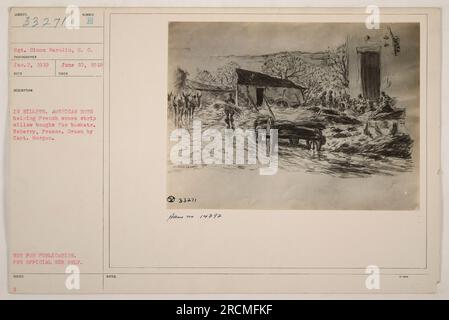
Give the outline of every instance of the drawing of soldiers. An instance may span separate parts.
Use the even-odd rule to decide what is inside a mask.
[[[328,91],[327,102],[327,106],[330,108],[334,108],[334,100],[333,91],[331,90]]]
[[[235,109],[234,104],[235,106],[235,101],[232,96],[232,94],[229,94],[228,98],[225,101],[226,103],[224,111],[225,115],[225,122],[228,129],[234,129],[234,119]]]
[[[380,108],[382,112],[391,112],[393,111],[392,104],[392,98],[383,91],[381,92],[380,103]]]

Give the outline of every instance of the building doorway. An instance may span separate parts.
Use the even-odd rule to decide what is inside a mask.
[[[380,50],[377,48],[370,49],[365,48],[357,50],[360,56],[360,72],[363,97],[369,100],[377,100],[380,95],[380,89],[381,85],[380,81],[381,75],[380,76],[381,69],[380,54]]]

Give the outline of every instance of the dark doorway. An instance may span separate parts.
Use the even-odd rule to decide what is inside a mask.
[[[380,92],[380,52],[377,50],[367,50],[362,52],[359,51],[360,56],[361,70],[361,80],[363,96],[367,99],[371,100],[375,100],[379,98]]]
[[[257,107],[258,107],[262,106],[263,102],[264,90],[264,88],[256,88],[256,103]]]

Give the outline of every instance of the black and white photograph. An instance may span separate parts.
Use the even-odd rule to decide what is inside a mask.
[[[291,187],[289,197],[276,205],[276,209],[325,209],[328,205],[321,201],[319,192],[307,197],[316,199],[309,205],[298,196],[299,189],[317,189],[322,183],[350,193],[356,192],[367,181],[374,181],[385,190],[401,184],[405,197],[396,198],[391,208],[413,209],[418,206],[419,167],[420,29],[418,23],[396,23],[382,24],[376,29],[369,29],[361,23],[187,22],[171,22],[169,26],[169,51],[167,111],[169,132],[178,129],[186,130],[192,148],[187,148],[191,155],[182,164],[168,160],[168,193],[188,198],[192,196],[177,188],[179,180],[196,191],[193,197],[197,197],[208,183],[219,184],[224,180],[227,186],[243,179],[249,186],[232,195],[224,187],[215,202],[207,198],[207,204],[198,199],[189,206],[200,207],[202,203],[212,208],[244,208],[252,202],[251,190],[257,193],[258,186],[270,191],[271,195],[287,191],[275,188],[287,177]],[[204,135],[194,133],[195,127],[202,132],[212,129],[221,132],[254,130],[256,139],[246,141],[243,157],[247,157],[254,142],[259,146],[260,128],[266,132],[264,153],[270,167],[270,129],[277,129],[276,166],[273,176],[262,181],[257,169],[265,165],[260,161],[226,162],[224,150],[213,150],[217,143],[207,149]],[[341,201],[345,209],[370,209],[383,208],[375,203],[358,206]],[[194,161],[195,137],[202,140],[202,161]],[[203,157],[210,152],[218,152],[209,163]],[[377,194],[373,191],[372,196],[384,203]],[[218,147],[224,147],[224,141],[218,141]],[[211,140],[222,140],[220,136]]]

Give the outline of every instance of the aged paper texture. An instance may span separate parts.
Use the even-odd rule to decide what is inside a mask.
[[[219,209],[319,209],[380,210],[412,210],[419,207],[419,164],[420,32],[419,23],[384,23],[377,29],[367,29],[365,23],[219,22],[172,22],[169,26],[169,66],[168,71],[169,131],[175,127],[188,129],[192,142],[190,162],[173,163],[171,157],[168,175],[168,194],[183,198],[196,198],[187,207]],[[249,163],[250,148],[262,147],[247,139],[244,143],[241,162],[233,154],[227,163],[225,145],[225,129],[249,130],[266,128],[266,121],[274,116],[272,127],[277,129],[279,141],[277,171],[270,176],[260,175],[259,167],[274,165],[261,163],[260,157],[253,163]],[[223,150],[214,151],[210,145],[217,142],[204,135],[210,128],[223,134],[218,138]],[[216,153],[212,164],[207,163],[207,151]],[[172,204],[168,207],[180,208],[187,205]]]
[[[379,28],[367,28],[365,8],[256,8],[252,9],[172,8],[20,8],[10,8],[9,33],[8,215],[9,289],[11,293],[222,293],[371,292],[366,279],[375,270],[382,283],[376,292],[434,292],[439,279],[440,241],[440,109],[441,33],[440,10],[431,8],[381,8]]]

